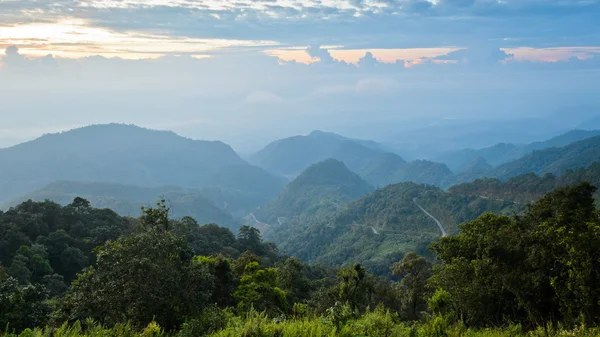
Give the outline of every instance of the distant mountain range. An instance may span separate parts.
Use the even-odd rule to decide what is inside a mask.
[[[495,199],[507,200],[520,203],[530,203],[537,200],[547,193],[557,188],[571,185],[586,181],[600,188],[600,162],[596,162],[586,168],[580,168],[572,170],[566,170],[562,175],[558,176],[548,173],[540,176],[533,173],[528,173],[510,178],[505,181],[500,180],[496,178],[481,178],[469,183],[460,184],[454,186],[449,189],[450,193],[459,195],[478,196]],[[596,192],[597,203],[600,203],[600,190]]]
[[[466,149],[448,153],[437,157],[433,160],[446,164],[454,173],[461,173],[470,170],[469,166],[476,160],[483,159],[492,166],[497,166],[517,159],[527,155],[537,150],[541,150],[554,147],[560,147],[565,146],[571,143],[593,137],[600,136],[600,130],[586,131],[588,130],[574,130],[545,141],[521,145],[506,143],[500,143],[490,147],[479,149]]]
[[[316,131],[306,136],[297,136],[279,140],[269,144],[263,149],[251,157],[251,162],[271,172],[289,176],[295,176],[311,165],[329,158],[341,161],[351,170],[359,175],[373,186],[383,186],[393,183],[408,181],[437,185],[452,176],[452,172],[443,164],[421,160],[408,163],[398,155],[384,150],[382,145],[370,141],[354,140],[335,134]]]
[[[40,201],[51,200],[63,205],[67,205],[72,202],[75,197],[82,197],[90,201],[94,208],[109,208],[121,215],[137,217],[141,215],[141,206],[153,206],[163,198],[171,209],[171,215],[176,218],[187,216],[193,217],[201,224],[215,223],[228,228],[235,232],[240,228],[240,221],[234,218],[230,213],[216,206],[199,191],[175,187],[161,187],[153,188],[111,183],[96,183],[65,181],[52,183],[35,192],[27,194],[9,203],[3,207],[14,206],[26,200]]]
[[[589,166],[593,163],[600,160],[600,136],[590,138],[574,142],[566,146],[560,147],[549,148],[537,151],[513,161],[501,165],[488,172],[487,176],[494,177],[501,179],[506,179],[527,173],[534,173],[540,175],[547,173],[558,175],[569,169],[585,168]]]
[[[225,193],[249,196],[257,206],[276,196],[286,183],[286,179],[249,164],[238,156],[231,147],[221,142],[193,140],[179,136],[171,132],[150,130],[129,125],[115,124],[89,126],[62,133],[45,135],[35,140],[0,150],[0,157],[2,162],[11,164],[0,166],[0,202],[10,200],[18,196],[37,190],[50,183],[59,180],[108,182],[149,187],[174,186],[189,188],[211,188],[224,189]]]

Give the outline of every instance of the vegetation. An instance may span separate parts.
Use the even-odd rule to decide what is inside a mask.
[[[372,142],[350,139],[334,134],[316,131],[307,136],[298,136],[279,140],[270,144],[254,155],[251,161],[257,165],[270,171],[289,176],[294,176],[316,163],[331,158],[341,161],[352,171],[358,174],[370,184],[379,187],[391,184],[410,181],[435,185],[439,185],[451,178],[452,172],[443,164],[420,160],[409,163],[396,154],[384,151],[380,145]]]
[[[267,238],[275,242],[286,252],[309,262],[333,265],[349,265],[360,262],[374,272],[381,275],[390,275],[389,266],[410,251],[417,251],[423,254],[427,254],[426,246],[440,237],[440,230],[434,221],[417,206],[415,200],[443,223],[447,232],[456,233],[460,223],[472,220],[486,212],[509,214],[520,211],[522,206],[509,202],[466,196],[457,196],[443,192],[439,188],[411,183],[404,183],[385,187],[345,205],[341,209],[322,213],[315,216],[287,222],[282,226],[273,228],[266,234]]]
[[[497,166],[520,158],[530,154],[535,151],[556,147],[563,147],[572,143],[593,137],[600,136],[600,131],[596,130],[592,131],[582,130],[574,130],[561,135],[544,141],[521,145],[502,143],[497,144],[493,146],[481,149],[466,149],[455,152],[448,153],[438,157],[435,160],[446,164],[453,171],[459,173],[468,172],[470,164],[479,158],[483,159],[492,166]]]
[[[50,200],[66,206],[76,197],[84,198],[97,208],[108,208],[123,216],[137,216],[142,206],[154,205],[157,200],[166,199],[171,208],[172,216],[177,217],[191,216],[201,223],[217,223],[234,231],[239,230],[240,222],[224,209],[218,207],[206,197],[200,191],[175,187],[164,187],[152,188],[110,183],[100,183],[65,181],[52,183],[37,191],[22,197],[15,205],[25,200],[41,201]]]
[[[199,141],[181,137],[171,132],[155,131],[127,125],[112,124],[91,126],[56,134],[45,135],[36,140],[0,150],[0,156],[3,161],[12,164],[0,166],[0,202],[7,202],[55,181],[67,180],[74,181],[103,181],[142,186],[177,186],[187,188],[214,187],[254,194],[255,207],[276,195],[284,186],[286,182],[284,178],[273,175],[244,161],[226,144],[219,142]]]
[[[532,172],[541,175],[548,173],[559,175],[568,169],[575,169],[589,166],[600,158],[600,137],[598,136],[571,143],[567,146],[536,151],[528,155],[498,167],[491,172],[490,176],[505,179]]]
[[[356,174],[347,169],[343,163],[334,159],[330,159],[311,166],[289,184],[275,200],[260,210],[259,217],[272,224],[293,221],[295,216],[304,219],[319,216],[323,213],[338,210],[344,203],[358,198],[371,192],[373,188]]]
[[[571,185],[586,181],[591,183],[596,186],[600,186],[600,163],[594,163],[588,167],[571,170],[567,170],[561,176],[557,177],[549,173],[539,176],[533,173],[526,174],[511,178],[505,181],[494,178],[490,178],[478,179],[472,182],[454,186],[449,189],[450,193],[458,195],[479,196],[487,198],[507,200],[525,204],[530,203],[539,199],[545,194],[557,188]]]
[[[28,257],[31,266],[39,266],[40,248],[24,245],[11,254],[10,268],[0,267],[0,336],[303,336],[422,336],[427,337],[456,336],[597,336],[600,332],[600,261],[597,256],[600,245],[600,214],[594,203],[595,188],[587,182],[555,190],[528,207],[520,217],[487,213],[461,226],[461,233],[443,238],[431,245],[439,260],[409,252],[387,265],[394,277],[384,278],[375,276],[359,263],[335,270],[279,255],[273,244],[264,243],[256,229],[242,227],[237,239],[226,229],[214,225],[201,227],[191,218],[172,220],[164,203],[144,210],[140,219],[124,219],[112,212],[113,220],[123,225],[122,235],[99,244],[90,257],[90,266],[80,271],[65,293],[51,296],[45,284],[38,282],[40,268],[32,268],[30,281],[19,280],[21,266]],[[83,229],[105,210],[91,209],[87,200],[79,198],[66,207],[50,203],[27,203],[2,214],[2,219],[39,221],[33,229],[58,221],[70,230],[70,217],[80,217]],[[406,184],[387,190],[380,190],[353,204],[365,206],[356,213],[348,209],[338,214],[348,220],[377,215],[388,208],[367,201],[382,193],[387,193],[391,200],[400,201],[417,193],[424,205],[429,194],[444,193],[431,187]],[[14,247],[14,240],[25,227],[2,225],[2,247]],[[383,224],[408,209],[388,210],[375,219]],[[38,211],[42,207],[55,209],[52,217]]]

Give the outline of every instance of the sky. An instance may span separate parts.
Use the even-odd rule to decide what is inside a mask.
[[[406,141],[411,131],[442,121],[467,120],[516,120],[524,118],[552,118],[557,129],[576,126],[600,110],[600,0],[93,0],[0,0],[0,147],[6,147],[44,134],[96,123],[119,122],[175,131],[190,138],[223,140],[242,152],[251,152],[273,139],[320,129],[389,142]],[[588,106],[586,115],[575,121],[570,109],[580,110]]]

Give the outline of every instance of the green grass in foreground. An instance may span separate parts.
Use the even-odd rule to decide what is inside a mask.
[[[228,314],[212,317],[211,321],[200,319],[186,325],[179,333],[172,335],[166,333],[155,323],[150,323],[143,331],[137,331],[128,324],[117,325],[109,328],[89,320],[83,323],[77,322],[71,325],[65,324],[59,328],[28,329],[20,333],[0,333],[0,337],[151,337],[188,337],[203,336],[226,337],[353,337],[517,337],[600,337],[600,328],[588,329],[581,327],[573,329],[551,328],[540,328],[527,332],[517,325],[499,329],[470,330],[460,325],[449,325],[443,317],[432,317],[424,323],[415,323],[399,322],[396,315],[382,309],[377,309],[355,318],[351,312],[329,312],[328,316],[288,318],[271,318],[264,314],[252,311],[244,317]]]

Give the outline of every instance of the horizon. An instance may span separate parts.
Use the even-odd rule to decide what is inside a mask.
[[[15,144],[39,135],[91,124],[115,122],[172,130],[187,137],[223,140],[241,152],[252,152],[268,141],[317,129],[329,130],[355,138],[373,139],[398,145],[412,142],[422,149],[451,142],[446,139],[420,138],[410,132],[436,122],[454,120],[518,122],[523,118],[553,120],[515,141],[526,142],[585,124],[595,116],[576,117],[579,124],[570,125],[572,117],[586,110],[597,112],[600,105],[597,82],[600,72],[600,1],[399,0],[395,1],[364,0],[242,1],[175,0],[125,1],[52,0],[41,2],[14,1],[0,3],[0,114],[4,120],[0,129],[0,146]],[[479,147],[516,137],[508,127],[502,135],[461,140],[453,147]]]

